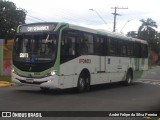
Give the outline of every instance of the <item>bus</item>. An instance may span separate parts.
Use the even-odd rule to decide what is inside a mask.
[[[17,35],[15,36],[12,56],[12,82],[21,85],[27,85],[38,86],[43,90],[52,89],[56,89],[77,88],[78,92],[83,92],[89,90],[91,85],[103,84],[107,83],[118,82],[122,81],[126,85],[132,84],[133,79],[137,79],[142,75],[144,71],[148,69],[148,45],[146,41],[134,38],[128,37],[118,34],[111,32],[100,30],[96,30],[72,24],[67,23],[53,22],[46,22],[44,23],[36,23],[20,25],[17,29]]]

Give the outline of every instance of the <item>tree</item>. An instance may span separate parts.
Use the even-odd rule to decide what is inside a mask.
[[[157,40],[156,35],[157,37],[157,31],[154,29],[157,28],[157,25],[155,21],[150,18],[146,19],[148,20],[141,19],[140,22],[141,20],[142,24],[139,28],[138,33],[138,38],[141,39],[146,40],[148,42],[149,48],[150,50],[154,50],[154,52],[157,48]]]
[[[157,28],[156,22],[154,21],[150,18],[146,19],[148,20],[141,19],[140,22],[141,20],[142,24],[139,28],[138,33],[138,38],[146,40],[149,42],[149,40],[156,38],[155,37],[156,32],[154,28]]]
[[[160,33],[157,32],[156,35],[156,39],[155,39],[153,44],[152,42],[152,47],[153,47],[155,52],[160,54]]]
[[[16,30],[18,26],[18,25],[23,24],[25,23],[26,13],[27,12],[23,9],[18,9],[14,3],[9,1],[1,0],[0,1],[0,38],[6,39],[5,40],[5,42],[6,44],[8,39],[13,39],[14,36],[16,32]]]
[[[134,38],[137,38],[137,34],[138,36],[137,31],[130,31],[128,32],[127,32],[126,36]]]

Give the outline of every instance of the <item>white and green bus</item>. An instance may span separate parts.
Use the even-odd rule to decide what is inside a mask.
[[[124,84],[129,85],[131,84],[133,79],[137,79],[142,75],[143,71],[148,69],[148,46],[146,41],[141,40],[133,38],[123,36],[115,33],[91,29],[71,24],[65,23],[52,22],[50,23],[43,23],[27,24],[19,26],[17,30],[17,34],[14,41],[12,65],[12,82],[22,85],[30,85],[37,86],[44,90],[47,89],[57,89],[76,88],[80,92],[87,90],[89,90],[90,86],[93,85],[108,83],[123,81]]]

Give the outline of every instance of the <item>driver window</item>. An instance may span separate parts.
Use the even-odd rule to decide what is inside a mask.
[[[61,47],[61,55],[65,55],[74,56],[75,54],[75,37],[64,36],[63,40],[62,38]]]

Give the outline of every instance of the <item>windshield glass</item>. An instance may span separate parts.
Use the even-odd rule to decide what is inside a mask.
[[[38,63],[46,61],[50,61],[54,59],[55,57],[56,46],[57,38],[55,34],[38,34],[34,35],[25,35],[17,36],[14,42],[14,46],[13,53],[14,60],[23,62]]]

